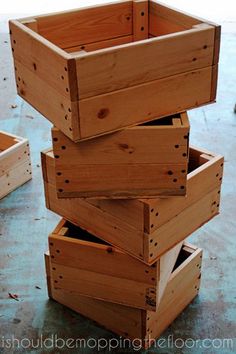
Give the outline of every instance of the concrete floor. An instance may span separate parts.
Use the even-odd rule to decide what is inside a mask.
[[[22,353],[26,350],[13,351],[1,348],[1,337],[9,338],[13,335],[17,338],[37,338],[42,334],[46,337],[54,333],[63,338],[112,338],[113,334],[81,316],[48,299],[46,289],[43,254],[47,247],[47,237],[59,218],[45,208],[40,163],[40,151],[50,146],[50,124],[38,113],[16,95],[8,34],[1,33],[0,41],[0,129],[29,138],[31,148],[33,172],[33,180],[0,201],[0,353]],[[202,340],[206,338],[230,338],[234,340],[234,348],[189,349],[185,348],[151,349],[145,353],[236,353],[236,284],[235,279],[236,247],[236,116],[233,111],[236,100],[236,26],[232,25],[230,31],[223,31],[222,40],[218,98],[217,104],[207,106],[190,112],[191,120],[191,143],[225,155],[226,161],[222,197],[221,214],[191,236],[190,240],[204,249],[204,256],[202,274],[202,284],[199,296],[192,303],[167,330],[163,335],[164,339],[171,334],[176,338],[190,338]],[[97,353],[96,349],[87,348],[76,350],[28,350],[27,353]],[[112,353],[134,353],[131,349],[116,349]],[[8,292],[19,295],[19,301],[9,298]],[[18,105],[15,109],[10,108],[12,104]],[[109,351],[100,351],[101,354]]]

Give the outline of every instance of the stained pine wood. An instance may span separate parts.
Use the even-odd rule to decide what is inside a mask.
[[[32,178],[31,165],[29,143],[27,139],[23,138],[10,134],[6,132],[0,131],[0,199],[4,197],[11,192],[20,186],[28,181]]]
[[[73,141],[77,142],[99,136],[131,126],[196,107],[215,101],[216,95],[220,39],[220,26],[184,13],[154,1],[137,0],[133,1],[119,1],[115,3],[90,7],[72,11],[33,17],[10,22],[11,41],[16,71],[16,82],[18,86],[18,94],[31,104]],[[56,102],[52,106],[49,102]]]
[[[168,283],[161,301],[156,312],[120,305],[76,294],[69,291],[56,288],[51,279],[52,275],[50,267],[50,261],[48,252],[45,256],[47,276],[50,280],[50,286],[52,290],[52,298],[60,303],[85,316],[90,318],[110,330],[119,335],[133,339],[139,338],[142,342],[144,347],[147,348],[152,344],[150,338],[156,339],[186,307],[198,293],[200,285],[202,250],[194,246],[188,244],[183,246],[176,266],[169,278]]]
[[[158,305],[164,292],[170,274],[171,274],[180,250],[182,246],[182,242],[165,254],[154,264],[150,267],[140,261],[102,241],[94,236],[64,220],[63,219],[49,237],[49,246],[51,261],[52,279],[56,288],[67,290],[79,294],[129,306],[156,311]]]
[[[58,197],[77,197],[120,198],[155,197],[159,195],[186,195],[186,186],[188,155],[188,144],[189,124],[187,114],[183,113],[175,116],[164,118],[148,124],[131,128],[105,136],[76,144],[68,138],[57,128],[52,129],[53,150],[55,155],[56,181]]]
[[[117,200],[99,200],[99,202],[79,198],[65,199],[58,199],[55,182],[55,162],[51,153],[42,153],[42,163],[44,171],[44,179],[47,204],[48,208],[75,224],[148,264],[152,264],[161,254],[185,238],[192,232],[217,215],[219,211],[221,186],[223,171],[223,157],[203,149],[191,147],[189,153],[189,170],[187,184],[188,193],[186,198],[172,197],[167,198],[143,199],[126,201],[126,208],[124,202],[116,208]],[[166,236],[168,232],[170,241]]]

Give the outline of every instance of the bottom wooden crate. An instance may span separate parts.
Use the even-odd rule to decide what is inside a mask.
[[[181,250],[159,306],[156,312],[146,310],[142,310],[118,304],[103,301],[75,294],[66,290],[55,289],[51,281],[49,253],[45,254],[45,259],[49,297],[75,311],[95,321],[109,330],[126,338],[142,341],[142,345],[146,348],[150,347],[155,339],[164,331],[195,297],[199,290],[201,274],[202,250],[192,245],[185,243]]]

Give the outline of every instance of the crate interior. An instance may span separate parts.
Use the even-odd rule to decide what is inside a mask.
[[[85,241],[89,242],[93,242],[93,243],[106,245],[110,246],[109,244],[93,235],[88,232],[80,227],[73,224],[68,221],[67,220],[63,226],[62,227],[67,229],[64,235],[63,236],[71,238]]]
[[[29,20],[29,27],[54,44],[69,53],[76,53],[80,51],[84,51],[88,52],[133,42],[134,38],[134,10],[132,1],[119,1],[112,4],[102,5],[60,13],[48,15],[38,16],[33,19],[34,25]],[[140,25],[140,30],[146,35],[142,38],[147,40],[153,37],[157,37],[190,29],[195,25],[201,23],[201,21],[190,16],[153,1],[148,1],[147,11],[142,10],[135,12],[135,17],[146,18],[146,25]],[[28,25],[26,20],[24,23]]]
[[[17,139],[2,132],[0,132],[0,153],[3,152],[8,149],[14,145],[15,145],[19,142],[18,141]]]
[[[188,248],[185,248],[184,245],[181,249],[175,264],[173,270],[174,271],[176,269],[192,255],[192,254]]]
[[[208,159],[204,159],[202,156],[202,152],[201,152],[197,150],[192,149],[194,148],[190,148],[189,153],[188,171],[189,174],[201,166],[209,161]]]
[[[179,114],[175,114],[170,116],[161,118],[162,119],[157,119],[153,121],[146,122],[142,124],[138,125],[141,126],[173,126],[173,119],[178,118],[176,119],[181,119],[181,115]]]

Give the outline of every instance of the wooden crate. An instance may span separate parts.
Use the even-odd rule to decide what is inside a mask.
[[[138,308],[156,311],[158,305],[164,292],[165,288],[178,256],[183,243],[183,241],[163,255],[151,266],[149,266],[137,259],[101,240],[67,221],[62,219],[49,237],[49,245],[51,268],[51,275],[55,288],[70,291],[74,293]]]
[[[223,157],[205,150],[191,147],[189,153],[189,171],[187,181],[187,187],[188,193],[186,198],[174,197],[150,199],[126,200],[88,200],[80,198],[58,199],[55,183],[55,165],[52,150],[42,153],[42,163],[45,187],[45,194],[47,207],[64,218],[106,241],[143,261],[148,264],[154,263],[157,258],[189,235],[219,213],[220,193],[223,170]]]
[[[53,148],[55,158],[57,194],[59,198],[77,197],[115,198],[132,198],[182,195],[186,195],[186,189],[188,158],[189,124],[187,113],[183,113],[164,118],[100,137],[88,141],[84,141],[76,144],[68,138],[57,128],[52,129]]]
[[[11,192],[32,178],[30,156],[29,143],[27,139],[23,138],[1,131],[0,132],[0,199],[4,197]]]
[[[73,310],[95,321],[109,330],[117,334],[132,340],[136,339],[140,339],[144,347],[148,348],[153,342],[174,320],[179,315],[198,293],[200,285],[202,254],[202,250],[189,244],[185,244],[182,249],[174,269],[170,277],[162,299],[158,307],[156,312],[138,309],[135,308],[107,302],[79,295],[69,291],[56,288],[51,279],[50,263],[49,252],[45,256],[49,296],[53,299]]]
[[[122,1],[70,11],[10,21],[11,44],[13,53],[18,94],[38,110],[66,135],[75,142],[179,112],[213,102],[216,96],[217,77],[219,54],[220,26],[186,14],[154,1]]]

